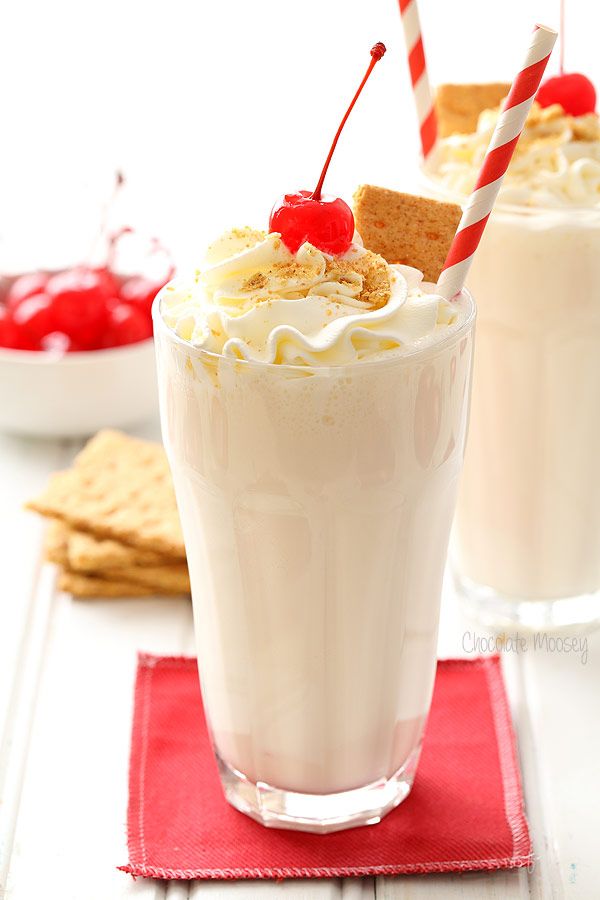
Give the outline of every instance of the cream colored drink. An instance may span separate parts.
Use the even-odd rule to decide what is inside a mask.
[[[478,339],[469,440],[457,514],[454,557],[461,590],[493,619],[543,627],[589,620],[600,616],[600,490],[595,473],[600,452],[600,429],[597,412],[600,407],[600,131],[597,115],[568,117],[558,105],[543,110],[534,106],[469,274],[468,285],[478,298]],[[477,133],[446,138],[441,143],[433,177],[455,197],[469,194],[498,113],[491,111],[481,114]]]

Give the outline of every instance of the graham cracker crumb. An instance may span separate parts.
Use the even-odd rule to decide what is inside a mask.
[[[245,241],[248,248],[266,239],[266,232],[247,226],[240,228],[232,228],[230,232],[232,236],[241,240]]]
[[[388,266],[385,259],[374,252],[368,251],[359,257],[346,260],[335,258],[327,262],[326,273],[332,275],[343,284],[345,274],[351,274],[355,273],[362,276],[363,282],[361,291],[357,299],[369,305],[375,309],[385,306],[391,297],[391,289]],[[350,279],[345,282],[351,286],[354,281]]]
[[[240,290],[244,292],[250,292],[266,288],[268,281],[267,276],[261,272],[256,272],[242,283]]]
[[[526,126],[515,151],[522,154],[537,146],[559,146],[570,141],[589,141],[594,142],[600,140],[600,127],[598,115],[593,113],[577,117],[567,115],[560,104],[556,104],[543,108],[534,103],[526,122]]]
[[[590,114],[578,117],[574,117],[570,119],[571,128],[574,140],[589,141],[600,141],[600,119],[596,113],[590,113]]]
[[[412,266],[423,272],[425,281],[436,282],[440,273],[461,217],[461,209],[458,205],[398,192],[370,185],[361,185],[354,194],[354,212],[356,227],[364,242],[365,246],[391,264],[402,264]]]
[[[560,119],[565,116],[564,110],[560,104],[553,104],[547,107],[542,107],[536,102],[534,102],[527,117],[525,125],[526,128],[533,127]]]
[[[309,277],[313,276],[315,272],[314,267],[300,263],[294,260],[283,262],[276,262],[269,268],[277,277],[283,280],[298,280],[308,276]]]

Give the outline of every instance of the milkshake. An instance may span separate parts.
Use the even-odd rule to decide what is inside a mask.
[[[409,794],[433,688],[441,583],[465,440],[472,349],[473,303],[466,291],[448,304],[414,267],[390,264],[363,246],[357,233],[343,252],[327,252],[306,241],[291,250],[279,233],[244,228],[231,231],[210,247],[201,270],[162,289],[154,307],[163,435],[173,474],[190,570],[202,695],[225,793],[231,804],[265,824],[321,832],[377,821]]]
[[[600,450],[600,428],[596,420],[600,400],[600,129],[596,113],[569,116],[559,104],[542,107],[534,105],[500,193],[500,200],[487,226],[467,281],[478,300],[478,345],[469,440],[457,514],[453,555],[458,587],[471,609],[489,622],[544,627],[590,621],[600,617],[600,491],[596,471]],[[464,198],[472,189],[499,110],[482,111],[476,132],[441,139],[430,175],[445,197]]]

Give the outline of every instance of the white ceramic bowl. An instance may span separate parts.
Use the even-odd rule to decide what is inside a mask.
[[[158,408],[153,339],[108,350],[71,353],[59,358],[45,352],[23,351],[0,348],[0,430],[35,436],[71,437],[88,435],[104,427],[122,427],[139,423],[155,415]]]

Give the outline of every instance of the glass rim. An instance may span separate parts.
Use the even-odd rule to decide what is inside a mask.
[[[504,202],[499,198],[494,205],[492,212],[532,218],[539,215],[560,217],[577,216],[600,216],[600,206],[578,205],[548,206],[530,206],[523,204]],[[470,194],[464,194],[451,189],[435,177],[431,164],[421,162],[419,168],[421,176],[426,186],[431,187],[432,191],[438,194],[447,202],[453,202],[463,207],[469,198]]]
[[[172,343],[201,358],[216,364],[235,365],[254,370],[287,373],[297,375],[319,375],[331,372],[340,373],[346,371],[368,370],[412,363],[417,359],[436,355],[471,332],[475,324],[477,309],[473,296],[464,286],[460,293],[468,300],[469,308],[465,321],[440,340],[413,349],[401,355],[373,360],[368,359],[333,365],[301,365],[273,363],[260,360],[250,360],[227,356],[195,346],[175,333],[165,322],[160,309],[164,288],[160,291],[153,302],[152,313],[155,337],[164,336]]]

